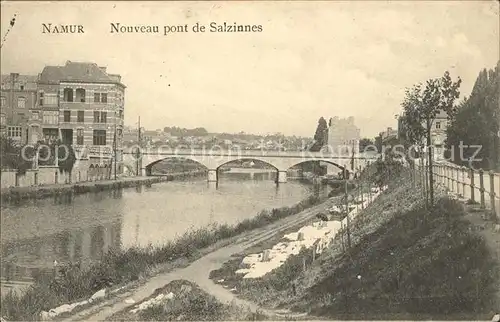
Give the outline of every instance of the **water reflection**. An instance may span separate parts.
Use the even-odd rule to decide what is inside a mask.
[[[121,245],[121,221],[118,220],[113,222],[97,226],[60,232],[52,235],[23,239],[10,242],[2,243],[2,257],[1,274],[3,287],[9,288],[9,282],[14,281],[30,282],[38,276],[45,275],[53,273],[54,264],[61,265],[74,264],[84,267],[88,265],[92,262],[100,259],[108,251],[114,249],[120,249]]]

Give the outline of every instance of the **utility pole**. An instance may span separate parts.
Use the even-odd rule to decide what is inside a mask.
[[[141,130],[140,119],[140,115],[138,118],[138,145],[136,159],[136,173],[138,177],[140,174],[140,167],[139,162],[141,143]]]
[[[349,250],[351,247],[350,225],[349,211],[348,192],[347,174],[347,170],[345,166],[344,168],[344,172],[345,190],[345,203],[346,211],[347,217],[346,215],[347,221],[346,219],[347,228],[346,226],[347,234],[347,245]]]
[[[114,180],[117,180],[117,142],[116,118],[116,114],[115,112],[115,116],[114,133],[114,139],[113,143],[114,155]]]

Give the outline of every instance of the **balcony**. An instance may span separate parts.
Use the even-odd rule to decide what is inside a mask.
[[[88,107],[93,103],[89,102],[71,102],[61,101],[60,104],[60,108],[63,109],[84,110],[89,108]]]
[[[112,146],[106,145],[107,146],[83,145],[76,145],[75,144],[74,149],[76,155],[80,156],[80,158],[97,157],[112,157],[113,153],[113,149]]]

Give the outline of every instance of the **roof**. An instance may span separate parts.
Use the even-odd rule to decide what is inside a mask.
[[[94,63],[84,62],[75,62],[67,61],[64,66],[46,66],[41,73],[39,77],[39,83],[48,84],[58,84],[61,82],[72,82],[95,83],[109,83],[118,84],[124,87],[124,85],[120,83],[120,79],[119,75],[108,75],[105,70]]]
[[[36,89],[36,85],[38,76],[36,75],[22,75],[18,74],[15,82],[28,85],[27,87],[26,88],[27,90],[32,89]],[[10,89],[11,85],[11,75],[9,74],[5,74],[1,75],[1,88],[4,89]],[[32,85],[31,88],[29,85]]]

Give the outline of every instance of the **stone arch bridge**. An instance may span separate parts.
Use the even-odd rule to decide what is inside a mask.
[[[221,166],[233,161],[242,160],[257,160],[265,163],[276,169],[277,173],[277,183],[283,183],[287,181],[287,170],[296,165],[310,161],[320,161],[331,164],[341,169],[350,172],[359,171],[378,158],[378,154],[374,153],[365,153],[352,155],[346,154],[342,155],[338,154],[322,152],[296,151],[270,151],[252,150],[234,151],[228,150],[224,151],[220,150],[215,151],[199,150],[192,149],[182,150],[141,149],[143,150],[131,150],[123,152],[123,168],[133,169],[133,174],[145,176],[151,175],[151,169],[153,165],[166,159],[173,158],[181,158],[194,161],[202,165],[207,168],[208,182],[218,182],[218,170]]]

